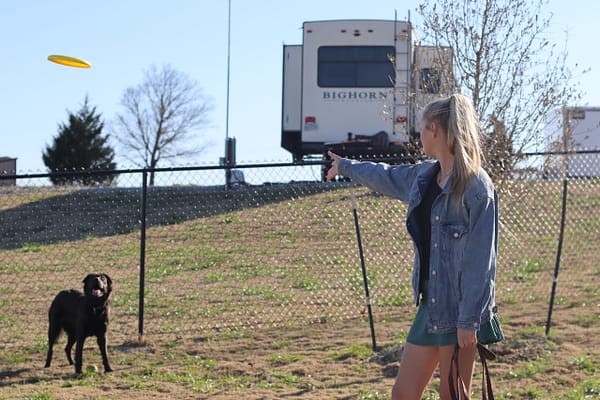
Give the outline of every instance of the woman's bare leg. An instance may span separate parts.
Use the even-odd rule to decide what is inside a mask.
[[[398,373],[392,389],[392,400],[421,400],[422,395],[438,364],[439,360],[439,347],[433,346],[422,346],[406,343],[404,348]]]
[[[454,345],[438,347],[440,360],[439,364],[440,372],[440,396],[441,400],[451,400],[449,386],[449,374],[452,356],[454,351]],[[461,348],[459,352],[459,367],[461,376],[465,384],[468,393],[471,393],[471,386],[476,350],[475,346]]]

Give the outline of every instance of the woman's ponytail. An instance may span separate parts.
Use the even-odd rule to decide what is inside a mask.
[[[423,113],[423,118],[429,122],[436,120],[446,132],[448,149],[454,156],[454,163],[452,172],[451,197],[459,207],[461,199],[470,178],[479,173],[482,163],[479,120],[471,100],[462,94],[453,94],[447,98],[434,101],[427,106]]]

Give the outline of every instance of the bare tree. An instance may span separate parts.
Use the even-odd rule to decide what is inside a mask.
[[[156,168],[159,162],[163,160],[186,157],[197,154],[205,149],[208,144],[189,144],[198,137],[197,133],[208,121],[208,114],[212,107],[210,101],[204,97],[197,83],[184,74],[167,65],[159,69],[152,65],[145,73],[143,82],[137,86],[126,89],[120,102],[125,111],[116,117],[115,128],[119,142],[125,147],[126,152],[125,157],[136,164],[149,168]],[[154,172],[151,172],[149,185],[154,185]]]
[[[581,94],[574,80],[574,73],[566,65],[567,53],[559,48],[546,37],[551,18],[542,16],[547,0],[448,0],[426,0],[417,8],[423,19],[423,30],[427,40],[438,46],[451,46],[454,53],[454,77],[456,84],[464,94],[471,97],[480,117],[483,131],[488,134],[486,150],[492,174],[498,177],[510,175],[519,159],[519,154],[543,143],[549,115],[556,115],[556,110],[581,98]]]

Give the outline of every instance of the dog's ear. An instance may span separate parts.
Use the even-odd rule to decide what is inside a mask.
[[[102,275],[104,276],[108,285],[111,290],[112,288],[112,280],[109,275],[108,275],[104,273]]]
[[[93,274],[88,274],[83,280],[82,282],[84,287],[85,288],[89,281],[89,280],[93,278]]]

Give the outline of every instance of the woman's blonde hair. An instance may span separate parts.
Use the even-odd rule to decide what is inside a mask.
[[[454,163],[452,172],[451,197],[459,204],[468,182],[471,177],[478,174],[482,165],[482,157],[480,141],[480,129],[478,117],[471,101],[468,97],[460,94],[454,94],[449,97],[436,100],[428,104],[423,111],[422,118],[426,123],[437,122],[447,134],[447,144],[450,151],[454,156]]]

